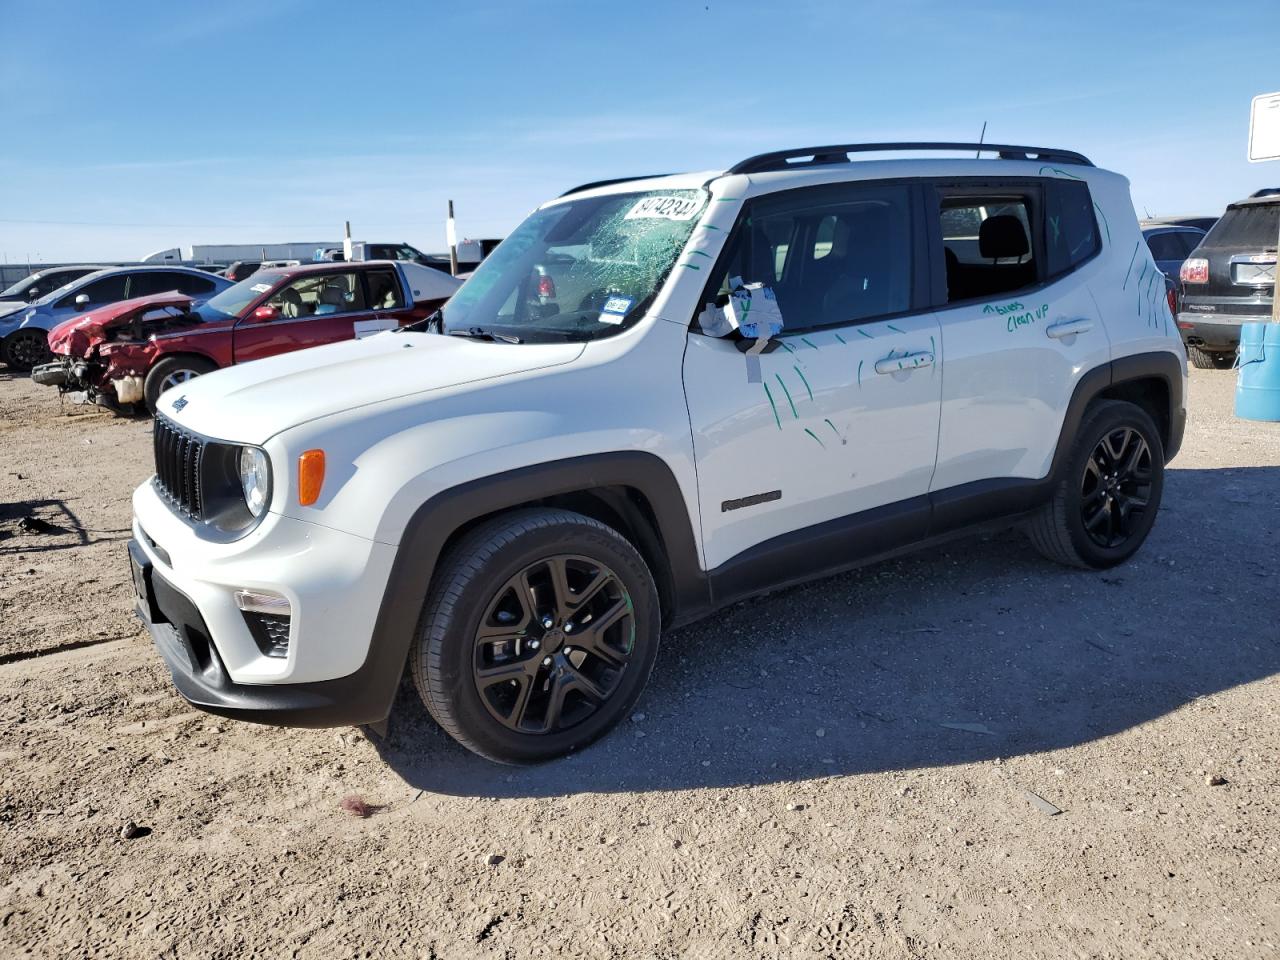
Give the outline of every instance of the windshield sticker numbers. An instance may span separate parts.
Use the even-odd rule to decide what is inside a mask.
[[[670,196],[650,196],[637,201],[624,217],[625,220],[646,219],[662,219],[676,221],[685,221],[692,220],[702,208],[703,200],[701,196],[690,198]]]
[[[1029,309],[1020,301],[1014,301],[1001,305],[988,305],[983,308],[983,314],[993,314],[1007,318],[1006,323],[1007,332],[1011,333],[1020,327],[1034,324],[1047,317],[1049,310],[1049,304],[1042,304],[1033,311]]]
[[[272,284],[259,283],[252,286],[250,289],[255,292],[260,293],[266,293],[272,289]]]
[[[609,296],[602,308],[598,318],[598,322],[615,325],[621,324],[632,306],[634,299],[620,296]]]

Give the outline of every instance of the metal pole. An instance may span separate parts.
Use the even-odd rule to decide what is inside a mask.
[[[456,277],[458,272],[458,266],[456,232],[454,217],[454,213],[453,200],[448,200],[448,215],[446,227],[447,242],[449,246],[450,260],[450,269],[451,275]]]

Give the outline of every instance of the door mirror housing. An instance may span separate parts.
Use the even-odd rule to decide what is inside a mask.
[[[269,305],[264,305],[256,308],[253,313],[253,319],[257,322],[268,322],[276,320],[280,317],[280,313],[277,308]]]
[[[74,302],[75,309],[78,311],[82,311],[86,309],[90,302],[89,294],[83,293],[75,297]]]

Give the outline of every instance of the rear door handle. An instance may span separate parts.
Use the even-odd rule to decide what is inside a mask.
[[[894,355],[876,361],[875,368],[877,374],[891,374],[903,371],[908,371],[922,367],[930,366],[936,361],[933,353],[925,351],[894,356]]]
[[[1056,339],[1061,339],[1066,337],[1088,332],[1093,328],[1093,321],[1083,318],[1055,322],[1046,328],[1046,332],[1049,337]]]

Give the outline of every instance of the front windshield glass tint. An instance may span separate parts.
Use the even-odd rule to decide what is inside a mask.
[[[477,268],[475,274],[442,309],[444,332],[494,331],[528,340],[587,340],[614,333],[638,319],[652,302],[692,231],[706,199],[699,189],[620,194],[571,201],[536,211]]]
[[[279,275],[267,272],[258,272],[215,295],[200,306],[199,313],[206,315],[220,315],[228,317],[238,317],[249,304],[271,290],[279,280]]]

